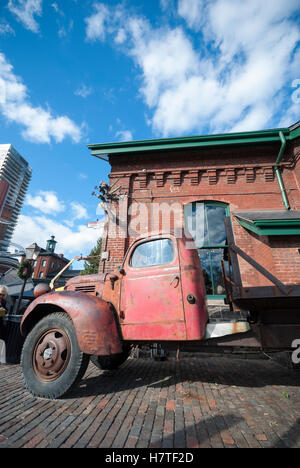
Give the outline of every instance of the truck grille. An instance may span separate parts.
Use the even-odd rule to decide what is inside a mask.
[[[75,287],[75,291],[83,292],[87,293],[91,293],[95,292],[95,285],[86,285],[84,286],[77,286]]]

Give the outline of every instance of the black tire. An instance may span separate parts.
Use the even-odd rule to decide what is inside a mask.
[[[27,389],[35,396],[51,399],[60,398],[68,392],[80,381],[84,374],[89,363],[89,356],[81,351],[78,345],[76,334],[71,318],[65,312],[54,312],[44,317],[35,325],[26,338],[23,347],[21,357],[21,365],[24,383]]]
[[[122,353],[105,356],[91,356],[91,362],[97,367],[102,370],[112,370],[116,369],[122,365],[127,359],[129,356],[131,350],[131,346],[129,345],[123,345],[123,351]]]

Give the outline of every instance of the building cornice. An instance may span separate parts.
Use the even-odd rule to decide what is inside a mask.
[[[87,145],[93,156],[145,152],[162,151],[199,148],[204,147],[219,146],[242,145],[269,143],[281,143],[279,132],[282,132],[287,142],[300,136],[300,122],[288,128],[283,128],[257,131],[233,133],[194,136],[170,138],[146,140],[93,144]]]

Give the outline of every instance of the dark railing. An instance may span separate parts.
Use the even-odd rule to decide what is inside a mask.
[[[278,279],[273,274],[252,258],[245,252],[235,244],[231,228],[229,219],[225,219],[225,226],[227,237],[229,262],[232,269],[232,279],[227,276],[225,271],[224,262],[222,264],[222,268],[226,292],[230,300],[234,302],[234,298],[240,298],[244,293],[244,292],[254,288],[243,288],[241,277],[238,260],[238,255],[262,275],[266,277],[275,286],[282,296],[288,296],[292,293],[294,288],[287,286]],[[270,287],[265,287],[265,289],[270,289]]]
[[[20,304],[19,314],[15,314],[19,296],[20,295],[16,294],[10,296],[10,306],[6,314],[3,319],[3,323],[4,335],[2,338],[5,343],[5,362],[8,364],[18,364],[20,361],[21,355],[24,339],[20,332],[20,324],[23,314],[26,309],[28,305],[34,298],[29,296],[25,293]]]
[[[23,315],[9,315],[4,318],[5,340],[6,355],[5,359],[7,364],[18,364],[20,361],[23,343],[25,339],[21,336],[20,329],[20,323]]]

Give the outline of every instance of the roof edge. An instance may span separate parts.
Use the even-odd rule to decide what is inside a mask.
[[[181,137],[131,141],[91,144],[87,146],[92,155],[96,156],[102,154],[117,154],[133,152],[155,151],[164,150],[173,150],[185,148],[190,148],[216,146],[220,146],[259,143],[272,143],[281,142],[279,132],[282,132],[288,141],[300,136],[300,122],[298,122],[290,127],[256,131],[219,134]]]

